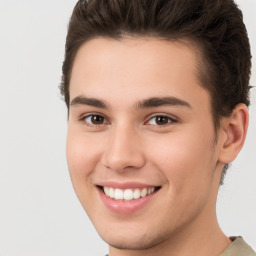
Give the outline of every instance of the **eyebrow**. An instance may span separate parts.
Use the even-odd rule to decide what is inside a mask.
[[[168,106],[181,106],[185,107],[190,108],[192,109],[191,105],[187,102],[183,100],[179,99],[175,97],[159,97],[161,98],[155,97],[151,97],[153,98],[146,99],[137,103],[136,106],[139,109],[149,108],[153,107]]]
[[[192,109],[191,105],[187,102],[183,100],[179,99],[175,97],[154,97],[140,101],[135,104],[136,109],[142,109],[155,107],[166,106],[181,106],[185,107],[190,108]],[[89,98],[81,95],[76,97],[71,101],[70,106],[85,105],[103,109],[110,109],[110,107],[101,100],[94,98]]]
[[[108,109],[109,107],[102,101],[98,99],[94,98],[90,98],[83,96],[78,96],[76,97],[71,101],[70,106],[85,105],[86,105],[99,108],[104,109]]]

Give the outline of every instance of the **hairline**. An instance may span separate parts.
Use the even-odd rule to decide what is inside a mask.
[[[214,88],[213,82],[211,82],[211,78],[209,73],[211,64],[207,61],[205,56],[204,47],[201,42],[192,36],[185,36],[175,37],[175,35],[172,37],[165,37],[160,35],[156,33],[149,32],[143,33],[136,33],[132,34],[122,30],[119,34],[115,35],[93,35],[85,40],[79,45],[74,53],[71,64],[70,71],[68,75],[68,102],[66,102],[69,111],[70,97],[70,82],[73,68],[76,57],[80,49],[87,43],[92,40],[101,38],[120,41],[120,42],[126,39],[151,39],[162,40],[168,42],[177,42],[182,44],[188,48],[192,50],[195,55],[195,61],[196,59],[195,68],[195,73],[199,83],[199,85],[209,93],[212,118],[213,122],[214,128],[216,135],[219,129],[221,115],[216,113],[214,106],[214,96],[213,89],[211,92],[210,88]]]

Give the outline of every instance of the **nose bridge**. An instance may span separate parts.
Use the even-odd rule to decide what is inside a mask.
[[[110,136],[108,142],[107,147],[104,153],[104,164],[106,167],[116,171],[121,171],[127,169],[128,167],[133,168],[141,168],[144,164],[144,159],[142,147],[141,147],[139,138],[138,133],[135,128],[124,123],[122,124],[118,124],[112,128]]]

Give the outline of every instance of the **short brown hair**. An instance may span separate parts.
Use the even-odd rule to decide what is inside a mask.
[[[247,32],[243,20],[242,13],[233,0],[112,0],[79,0],[75,7],[70,21],[66,40],[65,57],[62,69],[63,73],[60,89],[68,108],[70,103],[69,92],[69,84],[74,60],[77,52],[81,45],[92,38],[101,37],[113,38],[119,40],[124,36],[145,37],[154,37],[166,40],[188,40],[192,46],[196,46],[201,56],[198,67],[199,79],[202,86],[208,90],[211,96],[211,100],[213,119],[216,130],[218,128],[220,117],[229,115],[238,103],[243,103],[249,106],[249,83],[251,68],[251,55],[249,42]],[[228,169],[226,164],[224,170]]]
[[[69,23],[68,33],[66,38],[65,57],[62,69],[63,73],[60,89],[63,96],[68,107],[70,102],[69,95],[69,84],[73,63],[78,49],[87,41],[96,37],[107,37],[116,39],[120,39],[126,35],[138,37],[146,36],[169,40],[178,40],[187,39],[196,44],[202,55],[200,78],[202,86],[210,92],[212,101],[212,110],[215,127],[218,127],[219,119],[222,116],[228,116],[239,102],[249,105],[249,83],[251,68],[251,55],[249,41],[242,14],[238,7],[233,0],[153,0],[80,0],[75,7]]]

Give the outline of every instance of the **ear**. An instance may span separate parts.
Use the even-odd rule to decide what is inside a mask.
[[[234,109],[229,117],[226,117],[221,120],[219,135],[220,135],[220,147],[219,162],[226,164],[231,162],[235,159],[242,148],[246,137],[248,127],[249,117],[248,109],[245,104],[238,104]]]

